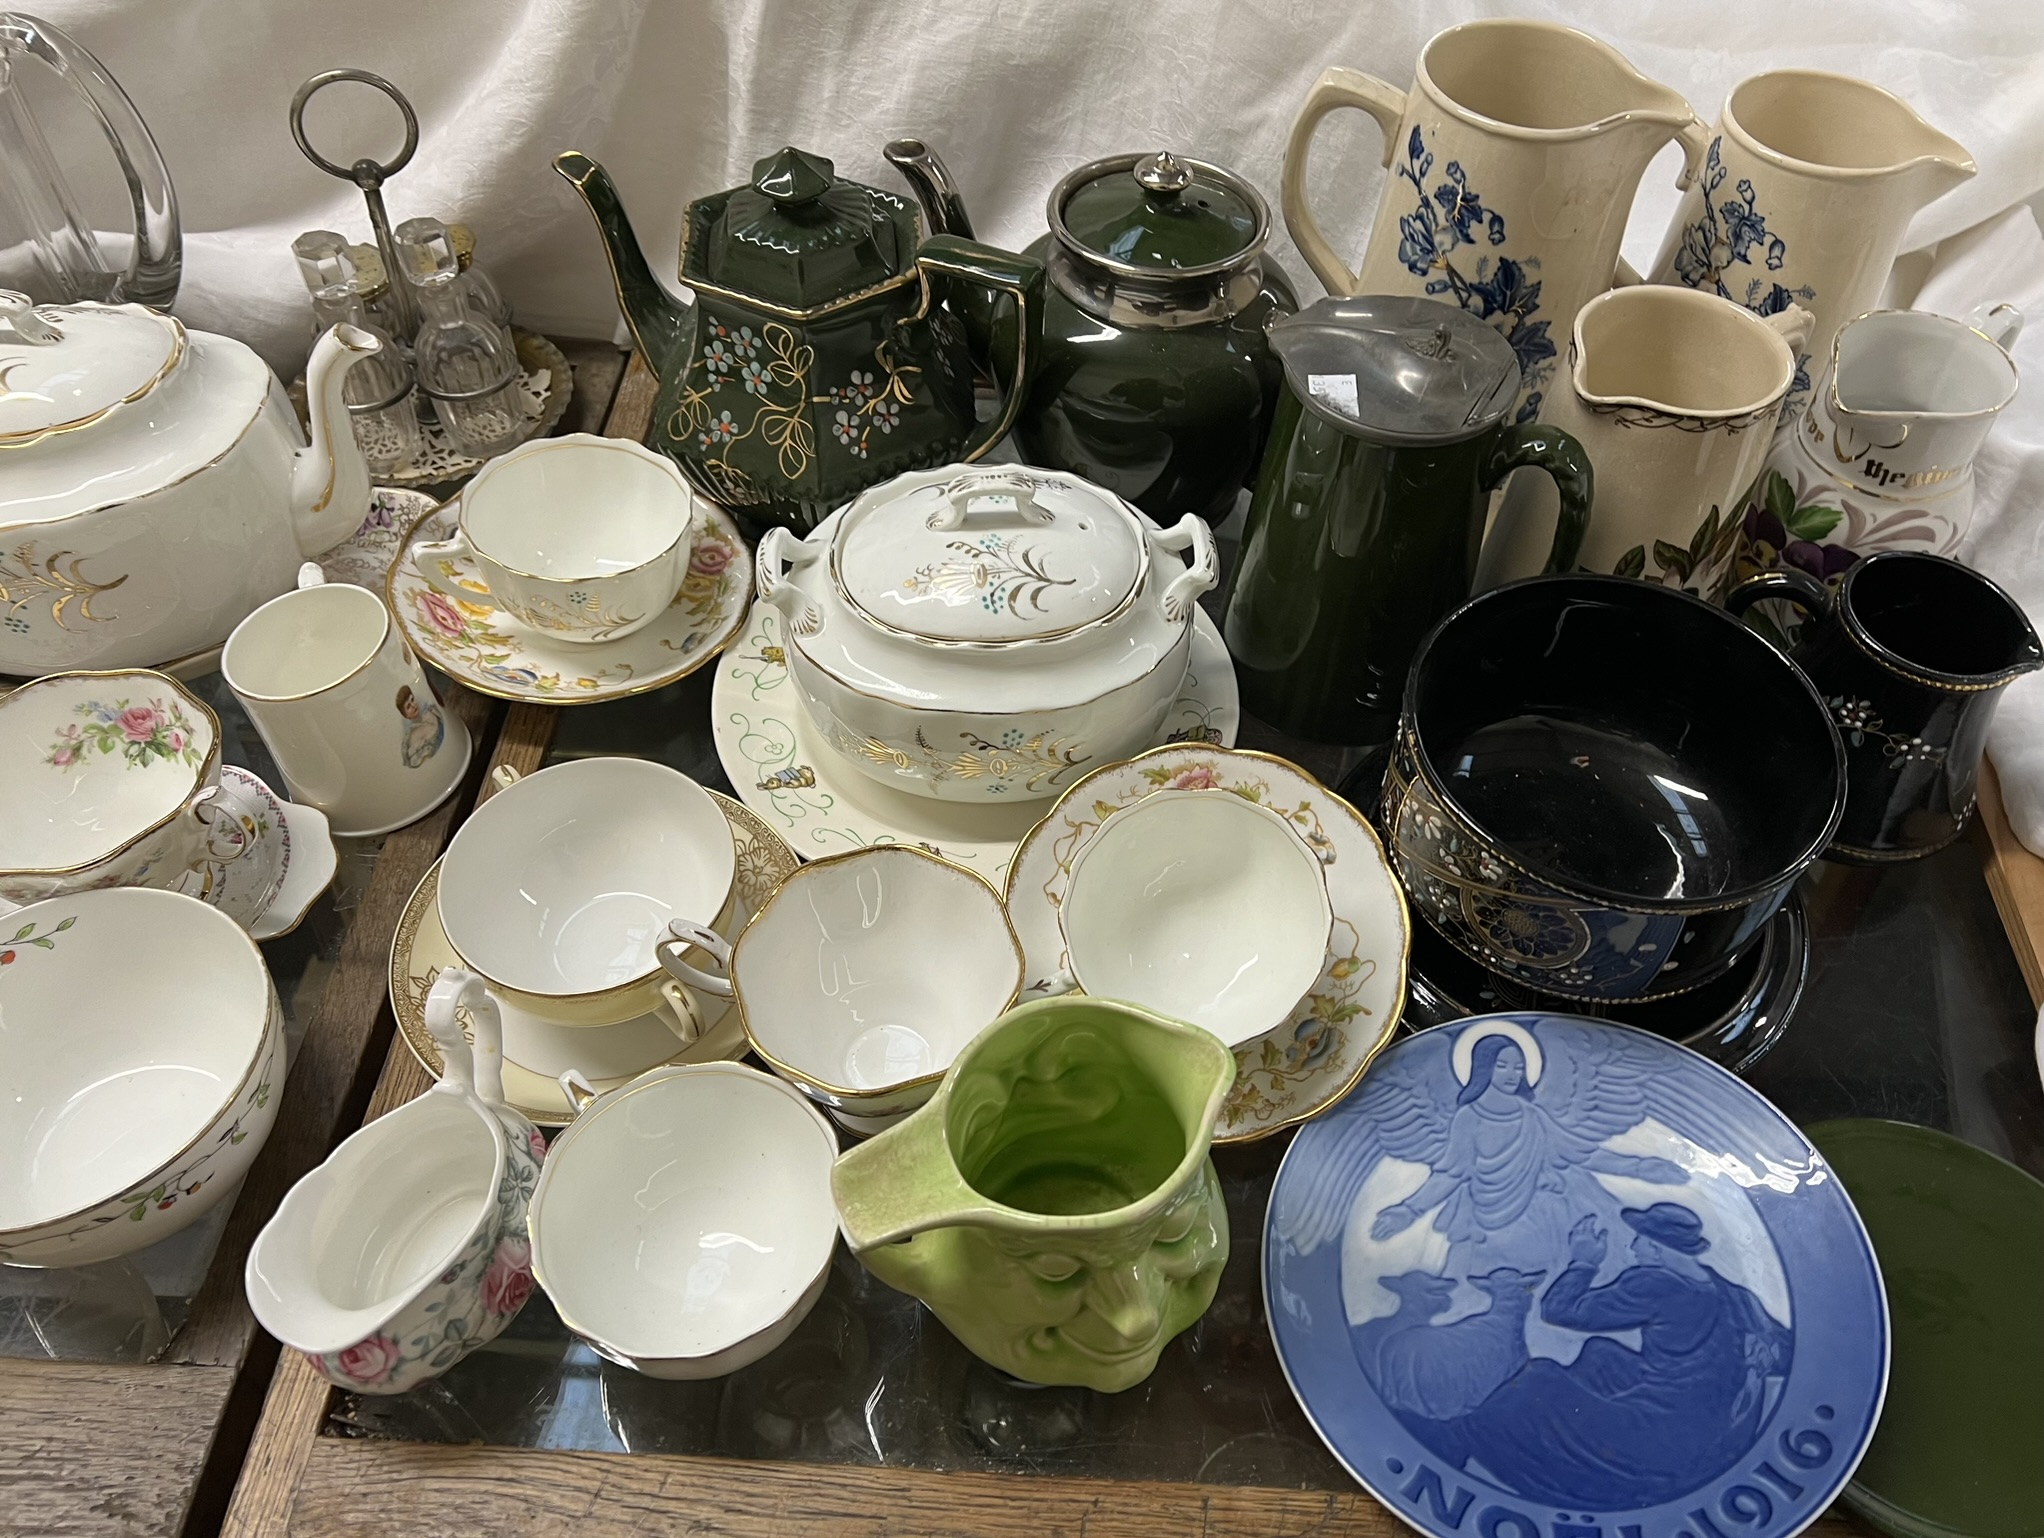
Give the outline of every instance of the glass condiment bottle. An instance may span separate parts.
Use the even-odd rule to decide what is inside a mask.
[[[367,331],[383,345],[377,352],[360,360],[347,376],[343,391],[356,441],[369,465],[372,478],[385,477],[410,464],[419,453],[421,442],[413,403],[414,373],[392,338],[368,312],[358,275],[342,249],[311,259],[300,252],[301,270],[308,280],[323,279],[311,298],[317,329],[345,323]]]
[[[525,437],[529,427],[519,389],[519,367],[509,333],[476,313],[445,226],[435,219],[408,220],[396,230],[396,245],[421,309],[421,325],[414,342],[414,362],[420,390],[432,400],[438,420],[458,453],[483,459],[510,449]]]
[[[456,254],[459,267],[468,282],[470,299],[479,313],[508,330],[511,324],[511,311],[508,303],[488,271],[474,261],[475,239],[470,227],[457,223],[448,223],[445,227]]]

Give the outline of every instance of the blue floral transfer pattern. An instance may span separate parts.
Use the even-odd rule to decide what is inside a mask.
[[[1471,188],[1460,161],[1448,161],[1441,180],[1429,188],[1436,160],[1416,124],[1409,135],[1404,160],[1393,173],[1413,186],[1418,200],[1414,212],[1400,217],[1398,259],[1414,275],[1424,279],[1427,295],[1451,297],[1460,307],[1492,323],[1510,342],[1521,367],[1524,398],[1517,420],[1528,421],[1536,415],[1558,352],[1547,319],[1537,319],[1541,294],[1538,258],[1516,259],[1501,252],[1453,260],[1456,252],[1504,245],[1508,234],[1503,216],[1484,205],[1481,194]]]
[[[1710,290],[1764,317],[1785,311],[1792,303],[1810,304],[1817,293],[1808,283],[1791,288],[1766,275],[1780,272],[1788,256],[1785,240],[1768,229],[1766,216],[1758,207],[1753,181],[1742,177],[1721,202],[1718,196],[1729,174],[1721,158],[1721,135],[1710,142],[1702,177],[1702,209],[1700,217],[1685,229],[1672,259],[1676,275],[1687,287]],[[1809,394],[1808,354],[1798,354],[1796,374],[1782,412]],[[1743,288],[1736,291],[1726,278],[1745,279]],[[1747,268],[1747,273],[1729,272],[1733,267]]]

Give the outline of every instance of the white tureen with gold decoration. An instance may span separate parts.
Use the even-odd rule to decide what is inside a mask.
[[[307,371],[312,428],[309,447],[280,385],[253,351],[231,338],[186,330],[177,320],[136,305],[33,306],[25,296],[0,290],[0,673],[34,676],[56,670],[162,664],[217,645],[252,609],[292,587],[299,563],[348,537],[364,517],[370,487],[341,396],[346,369],[378,346],[373,336],[351,327],[334,327],[316,345]]]
[[[1054,797],[1082,774],[1153,745],[1186,676],[1196,599],[1217,581],[1217,554],[1209,528],[1191,515],[1166,532],[1116,496],[1074,475],[1032,468],[953,466],[905,475],[864,493],[800,541],[783,529],[770,530],[758,551],[758,592],[782,616],[787,665],[818,731],[842,756],[885,785],[948,801],[1013,801]]]

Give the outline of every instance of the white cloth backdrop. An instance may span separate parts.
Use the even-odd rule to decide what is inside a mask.
[[[1407,86],[1418,49],[1439,28],[1483,15],[1527,14],[1569,22],[1611,42],[1645,73],[1682,90],[1708,120],[1736,81],[1767,68],[1802,65],[1861,75],[1897,92],[1974,152],[1981,174],[1919,215],[1898,274],[1898,299],[1961,314],[1977,300],[2016,300],[2033,320],[2017,351],[2031,385],[2001,424],[1981,464],[1981,518],[1969,551],[2044,620],[2044,247],[2028,208],[1987,223],[2044,189],[2044,6],[2033,0],[1807,0],[1589,0],[1497,6],[1454,0],[636,0],[34,0],[33,8],[84,41],[123,82],[159,139],[178,188],[186,233],[186,276],[177,311],[193,324],[242,336],[288,375],[303,357],[306,317],[288,241],[316,226],[367,238],[359,194],[310,167],[291,142],[285,116],[295,86],[316,71],[347,64],[386,74],[412,97],[424,125],[418,158],[385,192],[394,221],[423,212],[465,220],[524,321],[566,334],[611,335],[617,318],[595,232],[550,156],[577,147],[610,167],[657,271],[671,277],[682,209],[691,198],[744,180],[752,161],[788,142],[829,156],[850,176],[892,185],[879,148],[890,137],[921,136],[945,155],[985,239],[1016,246],[1041,233],[1043,198],[1065,169],[1104,154],[1168,147],[1235,167],[1275,199],[1289,119],[1319,70],[1337,62]],[[1377,198],[1379,139],[1366,118],[1342,113],[1324,129],[1313,176],[1323,223],[1337,243],[1359,256]],[[2044,675],[2013,688],[1992,743],[2023,838],[2044,851]],[[315,140],[337,161],[394,148],[389,106],[358,87],[333,87],[311,114]],[[1624,249],[1636,266],[1650,262],[1674,204],[1679,157],[1671,145],[1644,178]],[[1307,296],[1318,289],[1282,233],[1274,249]]]

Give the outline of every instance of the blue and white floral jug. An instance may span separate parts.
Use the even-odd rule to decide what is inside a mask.
[[[1622,237],[1640,178],[1657,152],[1672,139],[1682,139],[1687,157],[1683,186],[1700,168],[1706,143],[1704,125],[1679,93],[1642,75],[1611,47],[1573,29],[1541,21],[1493,18],[1448,28],[1422,48],[1409,92],[1352,69],[1330,68],[1318,79],[1294,121],[1283,167],[1282,204],[1287,226],[1302,254],[1332,295],[1421,294],[1458,305],[1495,325],[1512,343],[1522,370],[1520,420],[1531,420],[1558,371],[1579,308],[1613,285]],[[1307,158],[1320,120],[1339,107],[1355,107],[1375,117],[1384,132],[1387,177],[1360,271],[1351,271],[1322,232],[1305,194]]]
[[[534,1286],[526,1217],[547,1147],[540,1131],[502,1099],[501,1025],[497,1006],[474,974],[452,968],[441,973],[427,999],[425,1017],[443,1058],[444,1072],[436,1086],[357,1131],[293,1188],[251,1248],[244,1274],[251,1309],[267,1331],[303,1354],[330,1383],[359,1393],[398,1394],[438,1375],[500,1334],[520,1310]],[[469,1015],[474,1045],[464,1036],[456,1007]]]
[[[1808,402],[1811,392],[1810,358],[1825,359],[1841,326],[1876,305],[1912,218],[1925,204],[1973,176],[1978,168],[1963,147],[1925,122],[1904,101],[1868,82],[1821,71],[1794,69],[1756,75],[1734,87],[1709,138],[1701,174],[1687,187],[1650,278],[1714,292],[1766,317],[1796,303],[1813,314],[1815,324],[1780,416],[1785,422]]]

